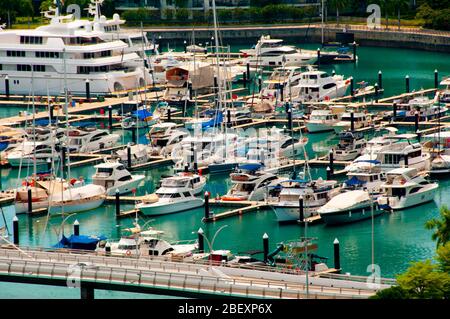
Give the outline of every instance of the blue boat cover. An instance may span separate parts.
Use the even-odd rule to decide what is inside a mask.
[[[363,185],[367,182],[359,180],[356,176],[353,176],[352,178],[346,181],[345,180],[345,184],[348,186],[352,186]]]
[[[381,162],[377,160],[356,160],[355,163],[366,163],[377,164],[381,164]]]
[[[149,111],[145,109],[141,109],[143,110],[138,110],[133,112],[133,116],[135,116],[139,118],[141,120],[145,120],[147,118],[152,116],[153,115],[152,112]]]
[[[261,168],[264,165],[257,163],[249,163],[247,164],[239,164],[238,168],[243,170],[254,171],[255,171]]]
[[[67,248],[74,249],[91,250],[95,250],[98,242],[107,239],[106,237],[102,235],[98,237],[96,236],[91,236],[81,235],[77,236],[72,234],[69,238],[63,235],[59,243],[53,246],[55,248]]]

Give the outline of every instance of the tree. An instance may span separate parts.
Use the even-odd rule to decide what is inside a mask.
[[[401,287],[399,286],[391,286],[393,287],[381,290],[379,290],[376,294],[376,295],[370,297],[370,299],[409,299],[410,297],[407,291]]]
[[[338,26],[339,24],[339,10],[342,10],[346,8],[349,4],[349,0],[329,0],[330,6],[336,9],[336,22]]]
[[[400,14],[400,10],[407,8],[408,8],[410,3],[409,0],[391,0],[393,8],[397,11],[398,23],[398,28],[400,31],[400,19],[401,15]]]
[[[414,263],[405,273],[398,276],[397,281],[400,287],[406,291],[407,291],[411,298],[426,299],[439,299],[443,298],[449,294],[450,280],[450,274],[439,271],[438,267],[429,260]]]
[[[449,242],[444,245],[439,247],[436,252],[437,254],[435,259],[439,262],[439,266],[442,272],[450,273],[450,242]]]
[[[17,16],[26,16],[30,17],[34,15],[34,11],[33,6],[31,0],[0,0],[0,18],[7,23],[9,27],[15,20]]]
[[[425,227],[430,230],[435,230],[431,238],[437,242],[437,247],[444,245],[450,241],[450,211],[447,206],[443,205],[440,209],[440,218],[434,218],[426,222]]]

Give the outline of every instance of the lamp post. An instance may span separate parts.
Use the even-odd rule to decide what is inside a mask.
[[[198,232],[199,235],[203,236],[203,237],[206,241],[210,250],[210,253],[214,252],[213,251],[213,245],[217,236],[224,228],[228,227],[228,225],[225,225],[221,227],[215,232],[213,237],[211,241],[208,239],[206,235],[202,232]]]

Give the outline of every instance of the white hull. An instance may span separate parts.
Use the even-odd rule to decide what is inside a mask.
[[[307,129],[309,133],[316,133],[321,132],[332,131],[334,130],[333,125],[334,123],[314,122],[307,121],[306,124]]]
[[[272,207],[276,215],[278,223],[279,222],[288,222],[297,221],[301,218],[300,217],[299,207],[292,207],[286,206],[274,205]],[[311,216],[314,209],[305,207],[304,210],[304,217],[306,218]]]
[[[155,203],[149,204],[140,204],[136,205],[136,209],[137,208],[144,214],[148,216],[161,215],[169,214],[196,208],[203,206],[204,202],[201,198],[194,198],[192,199],[182,200],[175,202],[163,202],[159,201]]]
[[[54,206],[51,204],[52,205],[49,209],[49,214],[51,215],[62,214],[62,213],[67,214],[81,212],[95,209],[99,207],[103,204],[104,200],[103,196],[102,198],[97,199],[93,200],[86,200],[82,202],[77,201],[73,201],[73,203],[69,201],[67,204],[63,205],[58,204]]]
[[[406,209],[407,208],[420,205],[434,200],[435,194],[438,188],[437,183],[421,191],[412,194],[408,194],[408,196],[399,198],[397,197],[389,197],[389,205],[391,209],[396,210]],[[387,205],[387,196],[380,196],[377,202],[381,205]]]
[[[115,195],[117,190],[119,190],[119,194],[125,194],[130,192],[134,189],[138,188],[141,183],[145,178],[145,176],[143,175],[132,175],[132,180],[125,182],[116,182],[120,184],[119,185],[111,187],[107,189],[107,195],[109,196],[113,196]]]
[[[370,205],[359,209],[340,211],[342,212],[336,212],[324,214],[321,214],[321,219],[328,225],[336,225],[356,222],[361,220],[368,219],[372,217],[372,210]],[[373,216],[378,216],[384,212],[381,210],[377,210],[374,203]]]
[[[26,202],[16,202],[14,205],[16,214],[23,214],[28,212],[28,203]],[[46,208],[49,206],[48,200],[42,200],[44,201],[33,202],[32,205],[32,209],[35,210]]]

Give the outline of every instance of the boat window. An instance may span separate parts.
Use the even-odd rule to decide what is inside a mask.
[[[174,250],[175,249],[171,247],[167,249],[162,252],[162,255],[164,255]]]
[[[154,256],[158,256],[159,254],[160,253],[156,250],[154,250],[150,249],[149,251],[149,255]]]
[[[323,84],[323,89],[329,89],[334,87],[337,85],[334,83],[329,83],[324,85]]]
[[[391,190],[392,196],[397,196],[399,197],[404,196],[406,195],[406,191],[405,188],[392,188]]]
[[[183,192],[183,195],[186,197],[190,197],[191,196],[190,192]]]
[[[121,165],[116,168],[116,169],[120,171],[120,170],[124,170],[126,168],[122,165]]]
[[[97,173],[105,173],[109,175],[112,174],[113,170],[112,168],[98,168],[97,171]]]
[[[93,137],[92,137],[91,141],[95,141],[99,140],[103,137],[109,134],[106,132],[102,132],[98,134]]]
[[[172,198],[179,198],[182,196],[178,193],[174,193],[176,194],[172,194],[171,197]]]
[[[417,192],[422,188],[420,187],[416,187],[410,190],[410,194],[412,194]]]
[[[124,176],[118,179],[119,182],[120,180],[120,182],[132,180],[132,177],[129,175],[125,175],[127,176]]]
[[[319,76],[322,78],[326,78],[330,76],[326,73],[324,73]]]
[[[136,245],[127,245],[121,244],[123,245],[119,245],[118,248],[120,250],[134,250],[136,249]]]

